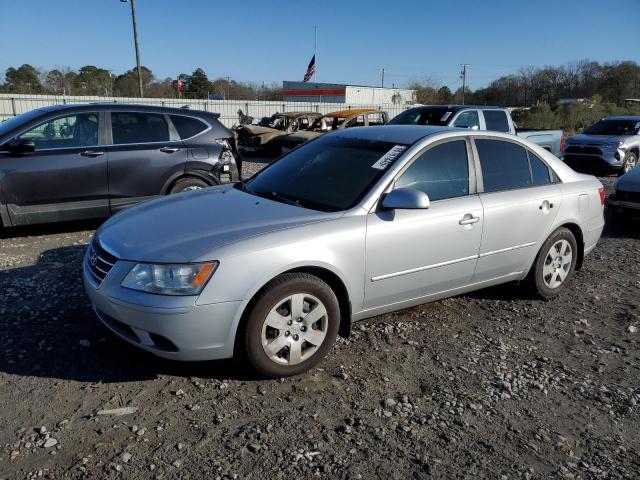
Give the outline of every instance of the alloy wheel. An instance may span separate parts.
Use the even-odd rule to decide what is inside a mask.
[[[263,323],[261,341],[264,351],[271,360],[279,364],[294,365],[304,362],[316,353],[324,341],[328,330],[328,322],[327,309],[319,299],[311,295],[302,293],[296,293],[281,300],[273,306]]]
[[[637,160],[634,156],[630,156],[626,161],[623,168],[624,173],[626,173],[630,171],[634,168],[636,167]]]
[[[570,243],[566,240],[562,239],[553,244],[546,255],[542,272],[544,282],[547,287],[553,289],[560,287],[567,277],[571,269],[572,263],[572,249]]]
[[[183,189],[182,192],[193,191],[202,189],[204,187],[202,187],[198,185],[190,185],[192,186],[188,186]]]

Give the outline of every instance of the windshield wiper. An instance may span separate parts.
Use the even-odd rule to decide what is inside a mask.
[[[300,201],[290,196],[276,192],[249,191],[252,193],[259,196],[264,198],[268,198],[274,200],[284,203],[296,206],[301,207]]]

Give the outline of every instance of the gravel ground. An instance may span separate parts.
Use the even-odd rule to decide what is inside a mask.
[[[560,298],[545,302],[532,298],[516,286],[501,286],[356,323],[350,340],[340,340],[321,367],[295,378],[267,382],[246,377],[232,362],[170,363],[135,349],[109,335],[98,323],[83,292],[80,277],[81,256],[96,224],[60,225],[5,231],[0,247],[0,478],[262,478],[269,473],[273,478],[460,478],[537,479],[638,478],[640,474],[640,349],[640,224],[629,221],[607,226],[602,240]],[[246,163],[247,172],[263,165],[254,161]]]

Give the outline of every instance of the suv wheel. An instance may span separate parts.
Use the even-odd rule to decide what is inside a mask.
[[[245,325],[238,338],[238,345],[244,358],[253,369],[263,376],[272,378],[299,374],[318,364],[335,343],[340,323],[340,312],[337,298],[329,286],[319,278],[309,274],[296,273],[281,275],[268,284],[259,294],[249,314]]]
[[[546,300],[558,295],[565,287],[574,271],[578,252],[577,242],[572,232],[566,228],[562,227],[551,234],[540,249],[530,273],[529,278],[536,293]]]
[[[200,179],[193,177],[180,178],[175,184],[174,184],[169,193],[171,194],[189,191],[202,189],[210,186],[208,183]]]
[[[625,157],[622,168],[622,172],[623,174],[628,172],[637,166],[638,160],[637,154],[633,152],[629,152]]]

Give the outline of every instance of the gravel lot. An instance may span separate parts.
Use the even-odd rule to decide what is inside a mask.
[[[171,363],[137,350],[110,336],[96,321],[81,286],[80,268],[83,251],[97,223],[48,226],[3,232],[0,245],[0,478],[264,478],[268,472],[275,478],[496,478],[500,479],[575,478],[638,478],[640,474],[640,241],[640,222],[624,221],[608,226],[600,243],[561,298],[546,302],[534,299],[516,286],[501,286],[356,323],[351,339],[340,341],[321,367],[299,377],[267,382],[246,377],[232,362]],[[247,170],[256,170],[262,163],[246,162]],[[603,179],[610,189],[613,179]]]

